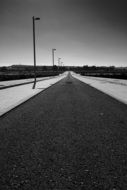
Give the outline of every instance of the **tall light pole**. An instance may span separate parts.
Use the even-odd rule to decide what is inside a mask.
[[[58,58],[58,66],[60,66],[60,62],[61,58]]]
[[[54,67],[54,52],[57,50],[53,48],[52,51],[52,63]]]
[[[40,18],[36,17],[36,19],[33,15],[32,19],[33,23],[33,47],[34,61],[34,80],[33,89],[35,89],[36,81],[36,55],[35,42],[35,22],[36,20],[40,20]]]
[[[61,58],[58,58],[58,69],[60,69],[60,62]]]

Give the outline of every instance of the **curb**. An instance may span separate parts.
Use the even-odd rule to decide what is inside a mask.
[[[26,82],[18,84],[16,84],[8,86],[0,87],[0,90],[2,90],[13,87],[24,85],[34,83],[34,81],[30,81],[32,82]],[[49,77],[51,78],[42,79],[35,81],[38,82],[45,80],[48,80],[54,77]],[[55,75],[55,77],[56,77],[56,76]]]
[[[32,96],[27,98],[18,104],[8,110],[1,114],[0,113],[0,118],[4,117],[4,116],[15,109],[21,105],[25,103],[31,99],[38,95],[44,91],[49,89],[51,87],[58,83],[66,77],[65,75],[65,77],[61,79],[55,83],[50,86],[48,86],[48,87],[43,89],[39,92],[37,94],[33,95]]]

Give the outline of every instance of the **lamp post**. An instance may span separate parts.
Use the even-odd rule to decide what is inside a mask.
[[[60,66],[60,62],[61,58],[58,58],[58,66]]]
[[[61,61],[60,63],[61,58],[58,58],[58,69],[60,69],[60,65]]]
[[[33,48],[34,62],[34,80],[33,89],[35,89],[36,81],[36,55],[35,42],[35,22],[36,20],[40,20],[40,18],[36,17],[36,19],[33,15],[32,19],[33,23]]]
[[[52,63],[54,67],[54,52],[57,50],[53,48],[52,51]]]

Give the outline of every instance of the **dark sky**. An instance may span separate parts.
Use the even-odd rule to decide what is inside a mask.
[[[104,65],[127,66],[127,4],[125,0],[0,0],[0,46],[0,65],[23,64],[33,64],[32,29],[32,16],[36,16],[41,18],[41,20],[36,22],[36,35],[37,65],[51,65],[51,49],[56,48],[55,60],[57,64],[57,58],[61,57],[65,65]]]

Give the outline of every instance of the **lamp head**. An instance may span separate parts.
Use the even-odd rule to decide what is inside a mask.
[[[35,20],[40,20],[40,18],[38,17],[36,17]]]

